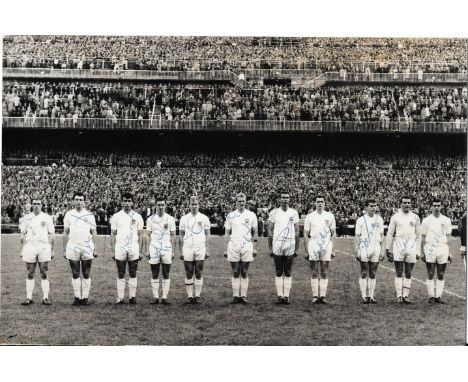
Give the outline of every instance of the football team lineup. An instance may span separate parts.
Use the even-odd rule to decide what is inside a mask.
[[[288,191],[278,191],[279,207],[272,210],[269,215],[267,247],[259,251],[258,224],[256,215],[246,208],[246,194],[236,194],[236,209],[226,216],[225,235],[221,240],[224,255],[231,267],[232,304],[248,305],[247,294],[249,286],[249,268],[255,257],[268,254],[274,264],[274,282],[277,305],[289,305],[294,263],[299,254],[305,258],[310,269],[311,304],[328,305],[327,295],[330,265],[337,253],[355,259],[359,267],[359,286],[362,304],[375,304],[376,276],[379,265],[385,258],[394,265],[394,269],[381,265],[384,270],[393,272],[396,301],[400,304],[412,304],[409,295],[413,281],[427,287],[428,304],[444,304],[445,272],[454,257],[451,220],[441,213],[442,201],[436,197],[432,201],[431,214],[421,220],[411,209],[411,196],[401,196],[401,208],[392,216],[386,237],[384,236],[384,222],[378,213],[377,200],[365,199],[363,215],[356,222],[356,234],[350,251],[338,250],[334,215],[325,209],[325,198],[318,194],[314,199],[315,209],[306,216],[304,223],[304,240],[300,240],[298,212],[289,207],[290,200]],[[27,268],[26,292],[27,297],[21,305],[26,306],[33,304],[36,265],[40,265],[42,305],[50,305],[48,268],[55,252],[62,253],[71,268],[74,299],[72,305],[88,306],[91,286],[91,264],[101,254],[108,255],[109,248],[117,270],[117,305],[125,304],[125,292],[128,286],[129,305],[136,305],[139,262],[145,258],[149,259],[151,278],[152,304],[172,305],[168,297],[171,283],[171,266],[176,255],[183,261],[186,305],[200,305],[203,285],[205,260],[212,256],[219,256],[219,247],[213,252],[210,246],[210,222],[207,216],[199,212],[199,197],[190,196],[190,212],[180,218],[178,238],[174,218],[166,213],[166,198],[158,195],[155,213],[149,217],[145,228],[142,216],[132,209],[133,197],[132,193],[122,193],[121,198],[122,209],[110,219],[111,233],[109,241],[105,235],[104,246],[98,249],[95,216],[85,208],[85,194],[76,191],[73,196],[74,209],[65,214],[62,251],[54,250],[55,228],[51,217],[43,212],[41,199],[32,199],[32,210],[20,222],[21,257]],[[413,268],[420,258],[426,267],[426,281],[413,277]],[[448,295],[465,300],[462,293],[445,290]],[[462,241],[459,253],[465,262],[466,244]],[[466,217],[462,220],[461,237],[466,236]],[[218,276],[207,276],[213,278],[225,278]]]

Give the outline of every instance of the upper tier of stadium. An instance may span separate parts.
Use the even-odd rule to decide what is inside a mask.
[[[353,72],[369,72],[388,73],[408,71],[415,72],[421,70],[426,73],[467,73],[467,45],[465,39],[419,38],[309,38],[273,37],[184,37],[120,36],[5,36],[4,41],[3,67],[74,69],[106,69],[170,71],[201,71],[226,69],[238,72],[250,69],[316,69],[320,71],[336,71],[343,69]]]

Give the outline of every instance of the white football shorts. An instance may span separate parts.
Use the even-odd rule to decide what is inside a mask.
[[[22,250],[21,255],[23,261],[28,263],[47,262],[51,261],[51,245],[43,243],[25,243]]]
[[[172,264],[172,247],[170,244],[159,242],[155,242],[151,241],[149,249],[149,254],[150,258],[149,260],[149,264],[161,264],[159,263],[168,264]]]
[[[206,247],[191,248],[183,247],[182,249],[182,253],[185,261],[193,262],[194,261],[200,261],[205,260],[206,254]]]
[[[85,243],[73,243],[69,241],[66,246],[65,257],[70,260],[76,261],[87,260],[91,260],[95,257],[93,256],[94,250],[94,245],[92,241]]]
[[[322,248],[316,240],[310,239],[308,243],[308,247],[309,259],[311,261],[331,261],[331,256],[333,248],[332,242],[330,240],[328,243],[325,248]]]
[[[414,239],[409,239],[407,240],[399,238],[395,238],[393,245],[393,255],[394,261],[403,261],[409,263],[416,263],[417,245]]]
[[[253,247],[252,243],[242,242],[235,242],[230,240],[227,247],[227,258],[229,262],[253,262]]]

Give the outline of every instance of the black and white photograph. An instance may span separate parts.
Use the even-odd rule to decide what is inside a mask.
[[[94,34],[84,33],[36,34],[2,34],[2,108],[0,345],[186,346],[462,346],[466,344],[467,87],[468,45],[467,37],[318,36],[281,33],[235,34],[143,34],[136,33]]]

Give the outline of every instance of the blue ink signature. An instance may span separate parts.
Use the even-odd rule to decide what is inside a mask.
[[[192,240],[192,244],[195,241],[194,236],[203,233],[203,226],[198,224],[195,217],[192,217],[187,219],[187,230],[185,230],[185,232],[184,241],[188,241],[190,239]],[[192,219],[193,223],[191,225],[189,219]]]
[[[427,256],[432,257],[433,253],[435,248],[439,246],[440,243],[445,235],[443,232],[437,232],[433,230],[432,231],[432,232],[434,236],[434,241],[431,245],[430,248],[427,249]]]
[[[76,218],[77,221],[80,220],[84,221],[85,223],[90,225],[92,227],[96,228],[96,225],[84,219],[84,218],[88,216],[93,216],[94,218],[94,214],[93,213],[89,213],[89,214],[84,215],[80,217],[81,216],[78,216],[71,214],[72,217]]]
[[[153,250],[154,251],[150,251],[150,258],[160,258],[163,252],[170,251],[172,250],[172,246],[161,242],[152,242],[151,244],[150,242],[150,246]],[[155,254],[154,255],[154,256],[151,255]]]
[[[276,241],[281,241],[280,250],[281,251],[286,248],[286,244],[289,244],[289,247],[287,247],[288,253],[288,255],[293,254],[295,251],[295,246],[291,246],[293,238],[290,237],[290,232],[294,231],[293,230],[293,221],[289,220],[287,225],[278,235],[276,239]]]
[[[319,239],[315,242],[319,245],[319,250],[317,251],[313,251],[313,257],[316,258],[320,256],[320,254],[325,252],[330,242],[331,238],[331,231],[328,226],[325,225],[325,226],[322,231],[319,232]]]
[[[135,211],[130,211],[129,215],[132,219],[130,222],[130,229],[128,234],[125,238],[123,243],[120,249],[122,254],[123,255],[127,255],[127,252],[133,247],[134,235],[131,222],[134,220],[133,217],[135,213]]]
[[[368,256],[368,248],[370,245],[372,235],[373,236],[375,228],[377,228],[377,223],[371,223],[370,226],[370,231],[369,228],[365,219],[364,217],[365,225],[366,223],[367,236],[360,240],[360,241],[358,245],[358,252],[360,256],[362,254],[362,250],[365,249],[365,255]]]

